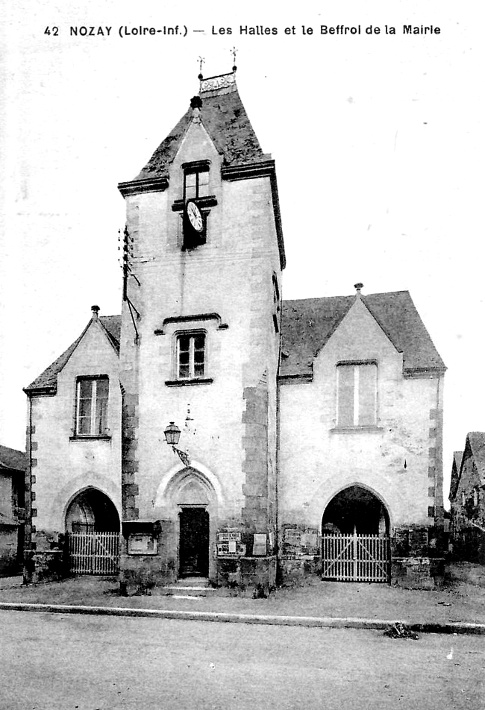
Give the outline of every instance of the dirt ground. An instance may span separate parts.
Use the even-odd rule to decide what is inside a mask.
[[[381,584],[346,583],[324,582],[317,579],[311,584],[305,586],[278,589],[265,599],[254,599],[223,595],[220,590],[207,590],[207,596],[192,598],[182,598],[193,596],[191,592],[178,592],[172,595],[162,594],[153,589],[150,594],[133,595],[128,597],[120,597],[118,581],[114,578],[90,577],[86,576],[38,585],[23,586],[20,579],[0,579],[0,602],[43,603],[157,609],[173,609],[236,613],[294,616],[359,618],[390,620],[399,620],[411,623],[445,623],[452,622],[485,623],[485,588],[453,576],[443,589],[431,591],[408,590]]]

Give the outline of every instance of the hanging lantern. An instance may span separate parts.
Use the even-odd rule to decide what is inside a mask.
[[[175,425],[173,420],[167,427],[164,431],[164,433],[167,444],[172,445],[177,445],[179,441],[181,432],[179,428]]]

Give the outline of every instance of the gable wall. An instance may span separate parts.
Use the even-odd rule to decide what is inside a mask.
[[[69,501],[79,490],[88,486],[95,486],[108,495],[121,513],[120,479],[121,463],[121,398],[118,373],[119,359],[99,325],[93,322],[67,364],[58,376],[57,394],[53,396],[32,396],[32,436],[33,478],[32,491],[34,495],[32,506],[34,512],[33,525],[39,530],[64,532],[64,515]],[[76,383],[77,376],[89,375],[107,374],[109,378],[108,423],[111,437],[106,440],[74,439]]]
[[[431,444],[435,439],[435,417],[437,402],[437,379],[404,379],[402,372],[402,354],[398,353],[363,304],[357,301],[314,361],[314,377],[311,383],[281,385],[281,440],[279,496],[282,520],[292,523],[304,519],[310,527],[320,529],[322,515],[327,504],[339,490],[356,482],[365,485],[378,495],[388,508],[392,525],[420,525],[433,524],[428,517],[428,507],[434,505],[434,495],[430,498],[429,468],[433,462]],[[377,426],[372,429],[358,428],[340,432],[336,424],[337,362],[375,360],[378,368]]]

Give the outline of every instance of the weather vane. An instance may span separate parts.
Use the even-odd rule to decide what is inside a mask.
[[[235,72],[237,68],[236,65],[236,58],[237,50],[234,46],[230,51],[233,56],[233,65],[232,70]]]
[[[203,57],[199,57],[198,62],[199,60],[199,77],[198,75],[199,80],[202,80],[203,77],[202,72],[202,67],[204,62],[205,64],[205,60]]]

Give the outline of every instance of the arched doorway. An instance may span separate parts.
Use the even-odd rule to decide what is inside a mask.
[[[384,535],[389,534],[389,515],[386,508],[379,498],[368,489],[358,485],[352,485],[339,492],[330,502],[325,509],[322,519],[322,532],[328,531],[344,534],[351,534],[355,533],[363,535]]]
[[[89,487],[80,492],[73,498],[68,507],[66,513],[66,532],[119,532],[120,528],[120,522],[118,513],[113,503],[107,495],[95,488]]]
[[[187,506],[182,508],[180,515],[179,571],[180,577],[199,576],[208,577],[209,565],[209,514],[204,507]]]
[[[210,519],[209,508],[211,500],[211,491],[206,480],[196,470],[188,468],[180,476],[176,488],[173,492],[173,498],[176,502],[179,512],[179,577],[197,576],[206,577],[209,572],[209,543]]]
[[[119,572],[120,524],[119,514],[115,506],[108,496],[98,489],[90,487],[79,492],[68,504],[65,517],[70,573],[77,574],[110,575]]]
[[[355,484],[337,493],[327,505],[322,516],[322,579],[345,581],[390,582],[390,547],[389,538],[390,518],[386,507],[380,499],[366,487]]]
[[[165,549],[167,560],[175,562],[176,577],[210,577],[214,573],[215,563],[210,553],[210,546],[215,543],[218,506],[221,496],[220,484],[213,474],[200,464],[193,461],[193,465],[169,472],[164,478],[157,493],[156,504],[164,518],[173,521],[175,535],[168,540]]]

